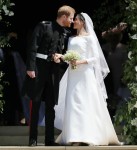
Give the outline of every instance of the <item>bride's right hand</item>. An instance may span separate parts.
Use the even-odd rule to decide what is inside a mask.
[[[62,59],[63,55],[61,54],[56,53],[54,54],[53,55],[53,59],[55,63],[60,63],[60,59]]]

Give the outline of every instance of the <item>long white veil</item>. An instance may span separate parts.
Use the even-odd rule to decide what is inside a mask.
[[[84,17],[85,21],[85,26],[87,33],[91,34],[94,40],[92,44],[94,45],[93,53],[96,55],[98,55],[97,59],[98,57],[98,59],[94,67],[96,78],[100,86],[101,90],[103,93],[104,99],[108,98],[107,97],[107,94],[104,82],[104,78],[107,76],[110,71],[109,72],[109,68],[106,61],[102,50],[99,42],[95,32],[94,29],[93,23],[91,19],[88,15],[88,14],[82,12],[81,15]]]

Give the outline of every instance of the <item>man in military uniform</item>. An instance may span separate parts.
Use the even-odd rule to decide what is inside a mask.
[[[29,96],[32,100],[32,107],[30,123],[29,144],[29,146],[36,146],[37,144],[38,127],[39,111],[41,100],[44,99],[45,101],[45,118],[46,122],[45,129],[45,145],[48,146],[55,146],[58,144],[54,142],[54,121],[55,115],[54,108],[55,104],[57,104],[59,84],[60,78],[60,62],[55,61],[54,56],[57,54],[63,54],[65,49],[65,40],[66,42],[70,33],[65,27],[70,27],[74,17],[75,11],[72,7],[66,5],[61,7],[58,10],[57,17],[56,21],[50,22],[45,21],[43,22],[38,23],[34,30],[30,44],[27,57],[27,73],[23,89],[23,95],[25,96]]]

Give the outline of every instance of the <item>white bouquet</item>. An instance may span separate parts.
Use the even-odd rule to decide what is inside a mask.
[[[63,57],[64,61],[71,62],[69,61],[78,60],[80,59],[80,56],[78,52],[72,50],[68,50],[64,56]],[[78,68],[77,67],[76,65],[72,65],[71,63],[71,68],[74,69]]]

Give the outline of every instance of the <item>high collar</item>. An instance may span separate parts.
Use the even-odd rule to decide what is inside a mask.
[[[65,28],[57,23],[56,21],[52,22],[54,23],[55,29],[56,27],[58,31],[59,30],[61,32],[65,32]]]
[[[54,26],[59,32],[65,34],[63,35],[68,35],[66,34],[70,35],[71,33],[71,31],[66,27],[64,27],[60,25],[55,21],[53,23]]]

